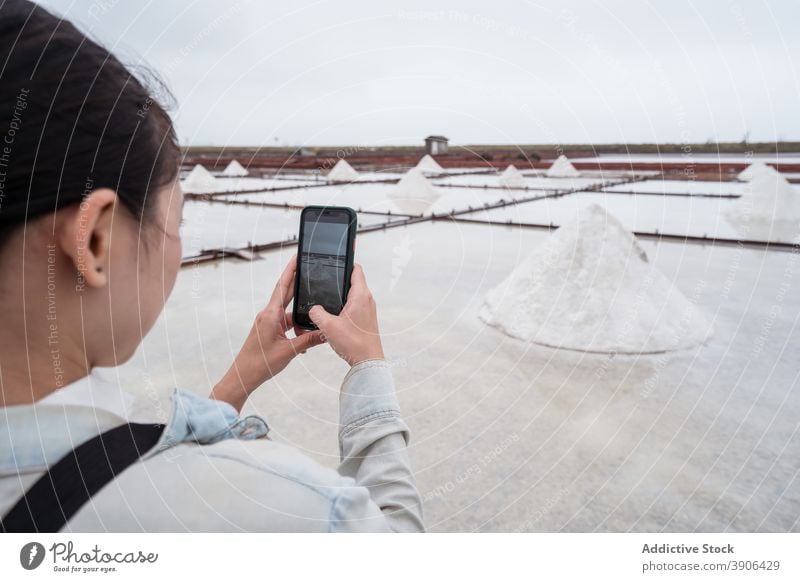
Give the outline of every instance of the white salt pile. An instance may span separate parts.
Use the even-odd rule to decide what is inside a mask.
[[[208,193],[213,192],[217,189],[216,182],[216,178],[201,165],[197,164],[182,182],[182,187],[185,192],[190,193]]]
[[[769,166],[761,162],[756,162],[750,165],[737,175],[737,178],[742,181],[750,181],[759,176],[766,174],[777,174],[777,171],[771,166]]]
[[[776,170],[756,172],[751,181],[744,186],[742,196],[728,207],[724,213],[726,219],[739,233],[744,239],[780,242],[794,242],[800,233],[800,193]]]
[[[507,188],[524,188],[526,184],[523,174],[513,165],[509,165],[500,176],[499,180],[501,185]]]
[[[358,172],[344,159],[340,159],[337,163],[327,175],[327,180],[335,182],[351,182],[357,180],[359,176]]]
[[[487,323],[514,337],[553,347],[600,353],[656,353],[697,345],[711,336],[712,327],[696,307],[662,274],[648,263],[646,254],[632,234],[600,206],[590,205],[552,234],[523,261],[503,282],[488,293],[479,315]]]
[[[418,168],[412,168],[404,175],[389,194],[389,196],[401,213],[413,215],[422,215],[429,210],[440,195],[437,190],[428,180]]]
[[[418,163],[415,167],[419,170],[424,173],[438,174],[443,172],[443,168],[429,155],[426,154]]]
[[[578,177],[580,174],[566,156],[562,154],[555,161],[546,172],[546,176],[551,177]]]
[[[236,160],[232,160],[223,171],[223,175],[229,177],[244,177],[248,175],[248,171]]]

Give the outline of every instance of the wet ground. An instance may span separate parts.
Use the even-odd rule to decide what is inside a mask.
[[[483,324],[476,314],[486,292],[504,278],[548,234],[546,230],[441,220],[359,234],[357,261],[363,264],[378,304],[385,351],[392,364],[404,415],[412,431],[411,450],[429,529],[439,531],[800,531],[800,378],[800,259],[798,253],[707,244],[641,241],[652,263],[704,311],[716,330],[707,344],[689,350],[649,356],[610,356],[551,349],[515,340]],[[258,261],[225,260],[184,268],[162,318],[132,362],[120,370],[125,385],[166,390],[174,384],[204,395],[226,370],[294,247],[264,253]],[[272,425],[272,437],[291,444],[330,467],[337,466],[337,394],[347,366],[325,345],[302,356],[252,396],[243,412],[264,414]],[[579,194],[469,215],[477,219],[490,214],[556,224],[590,198],[608,206],[631,229],[728,234],[719,210],[729,200]],[[202,223],[196,218],[202,203],[191,203],[186,235],[194,231],[194,249],[222,239],[227,244],[285,239],[296,232],[299,211],[207,204]],[[375,205],[383,204],[384,185],[371,200],[367,184],[343,188],[328,187],[299,192],[299,200],[316,201],[341,191]],[[443,187],[447,200],[487,199],[503,191]]]

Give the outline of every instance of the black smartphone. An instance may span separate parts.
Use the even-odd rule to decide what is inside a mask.
[[[311,330],[318,329],[307,314],[310,308],[318,304],[324,307],[329,313],[339,315],[346,301],[354,262],[355,239],[357,227],[357,215],[353,209],[345,207],[321,206],[307,206],[301,212],[299,232],[293,313],[293,323],[302,328]]]

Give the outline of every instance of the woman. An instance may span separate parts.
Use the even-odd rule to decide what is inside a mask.
[[[178,179],[180,155],[170,117],[139,81],[113,56],[67,23],[25,0],[0,3],[0,243],[0,318],[0,513],[5,531],[422,531],[420,502],[407,457],[408,430],[400,416],[389,367],[383,358],[375,306],[360,266],[354,269],[348,302],[340,317],[316,307],[310,313],[321,331],[287,334],[292,326],[287,307],[292,297],[295,261],[290,261],[229,370],[206,399],[175,388],[165,422],[154,422],[138,403],[125,401],[118,388],[89,375],[94,367],[118,366],[130,358],[156,320],[176,280],[181,257],[179,230],[183,200]],[[249,394],[285,367],[298,354],[326,342],[352,366],[344,380],[340,400],[340,465],[337,471],[323,468],[293,449],[269,440],[263,418],[237,416]]]

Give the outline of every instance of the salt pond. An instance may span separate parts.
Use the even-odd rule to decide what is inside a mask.
[[[523,173],[526,187],[534,189],[549,190],[563,190],[588,187],[593,185],[602,186],[603,179],[599,176],[570,178],[552,178],[541,176],[533,176],[528,173]],[[452,185],[501,187],[500,173],[481,173],[464,175],[450,176],[433,180],[434,184],[448,184]]]
[[[543,199],[464,215],[465,218],[503,222],[514,222],[559,225],[575,216],[579,210],[593,204],[602,205],[628,228],[638,232],[730,238],[738,238],[738,233],[724,217],[723,211],[734,203],[734,199],[715,198],[643,196],[603,193],[579,193],[561,197]]]
[[[486,293],[506,276],[548,233],[540,230],[440,221],[363,234],[356,255],[376,296],[387,357],[392,361],[401,405],[412,432],[411,452],[431,531],[800,531],[800,493],[799,374],[800,261],[795,253],[642,241],[650,262],[701,309],[715,328],[714,336],[702,346],[658,356],[606,356],[551,349],[515,340],[484,324],[476,315]],[[182,270],[164,315],[132,361],[118,371],[123,384],[146,393],[176,385],[204,395],[226,369],[293,249],[265,253],[262,261],[226,260]],[[297,447],[331,468],[337,466],[337,402],[339,383],[348,368],[326,345],[303,355],[251,397],[243,413],[263,413],[271,423],[273,438]],[[275,229],[290,228],[290,212]]]
[[[607,187],[603,191],[653,193],[658,194],[681,194],[694,195],[698,194],[719,196],[728,195],[741,195],[745,190],[745,184],[740,182],[720,181],[674,180],[649,180]]]
[[[184,207],[184,224],[181,229],[184,257],[196,256],[200,251],[223,248],[239,248],[251,245],[283,241],[297,236],[299,228],[300,210],[265,207],[261,206],[230,205],[217,202],[187,201]],[[389,222],[398,217],[393,217],[360,213],[357,217],[359,226],[370,226]]]
[[[349,206],[357,210],[403,214],[410,211],[392,198],[396,188],[395,184],[355,184],[331,185],[319,187],[237,195],[221,196],[220,199],[239,200],[261,203],[299,205],[342,205]],[[445,213],[455,210],[463,210],[482,207],[486,204],[494,204],[501,200],[511,201],[515,198],[539,196],[542,192],[500,189],[448,188],[436,188],[439,197],[427,201],[430,203],[424,213]],[[419,212],[419,208],[415,208],[413,212]],[[420,200],[426,197],[420,196]]]

